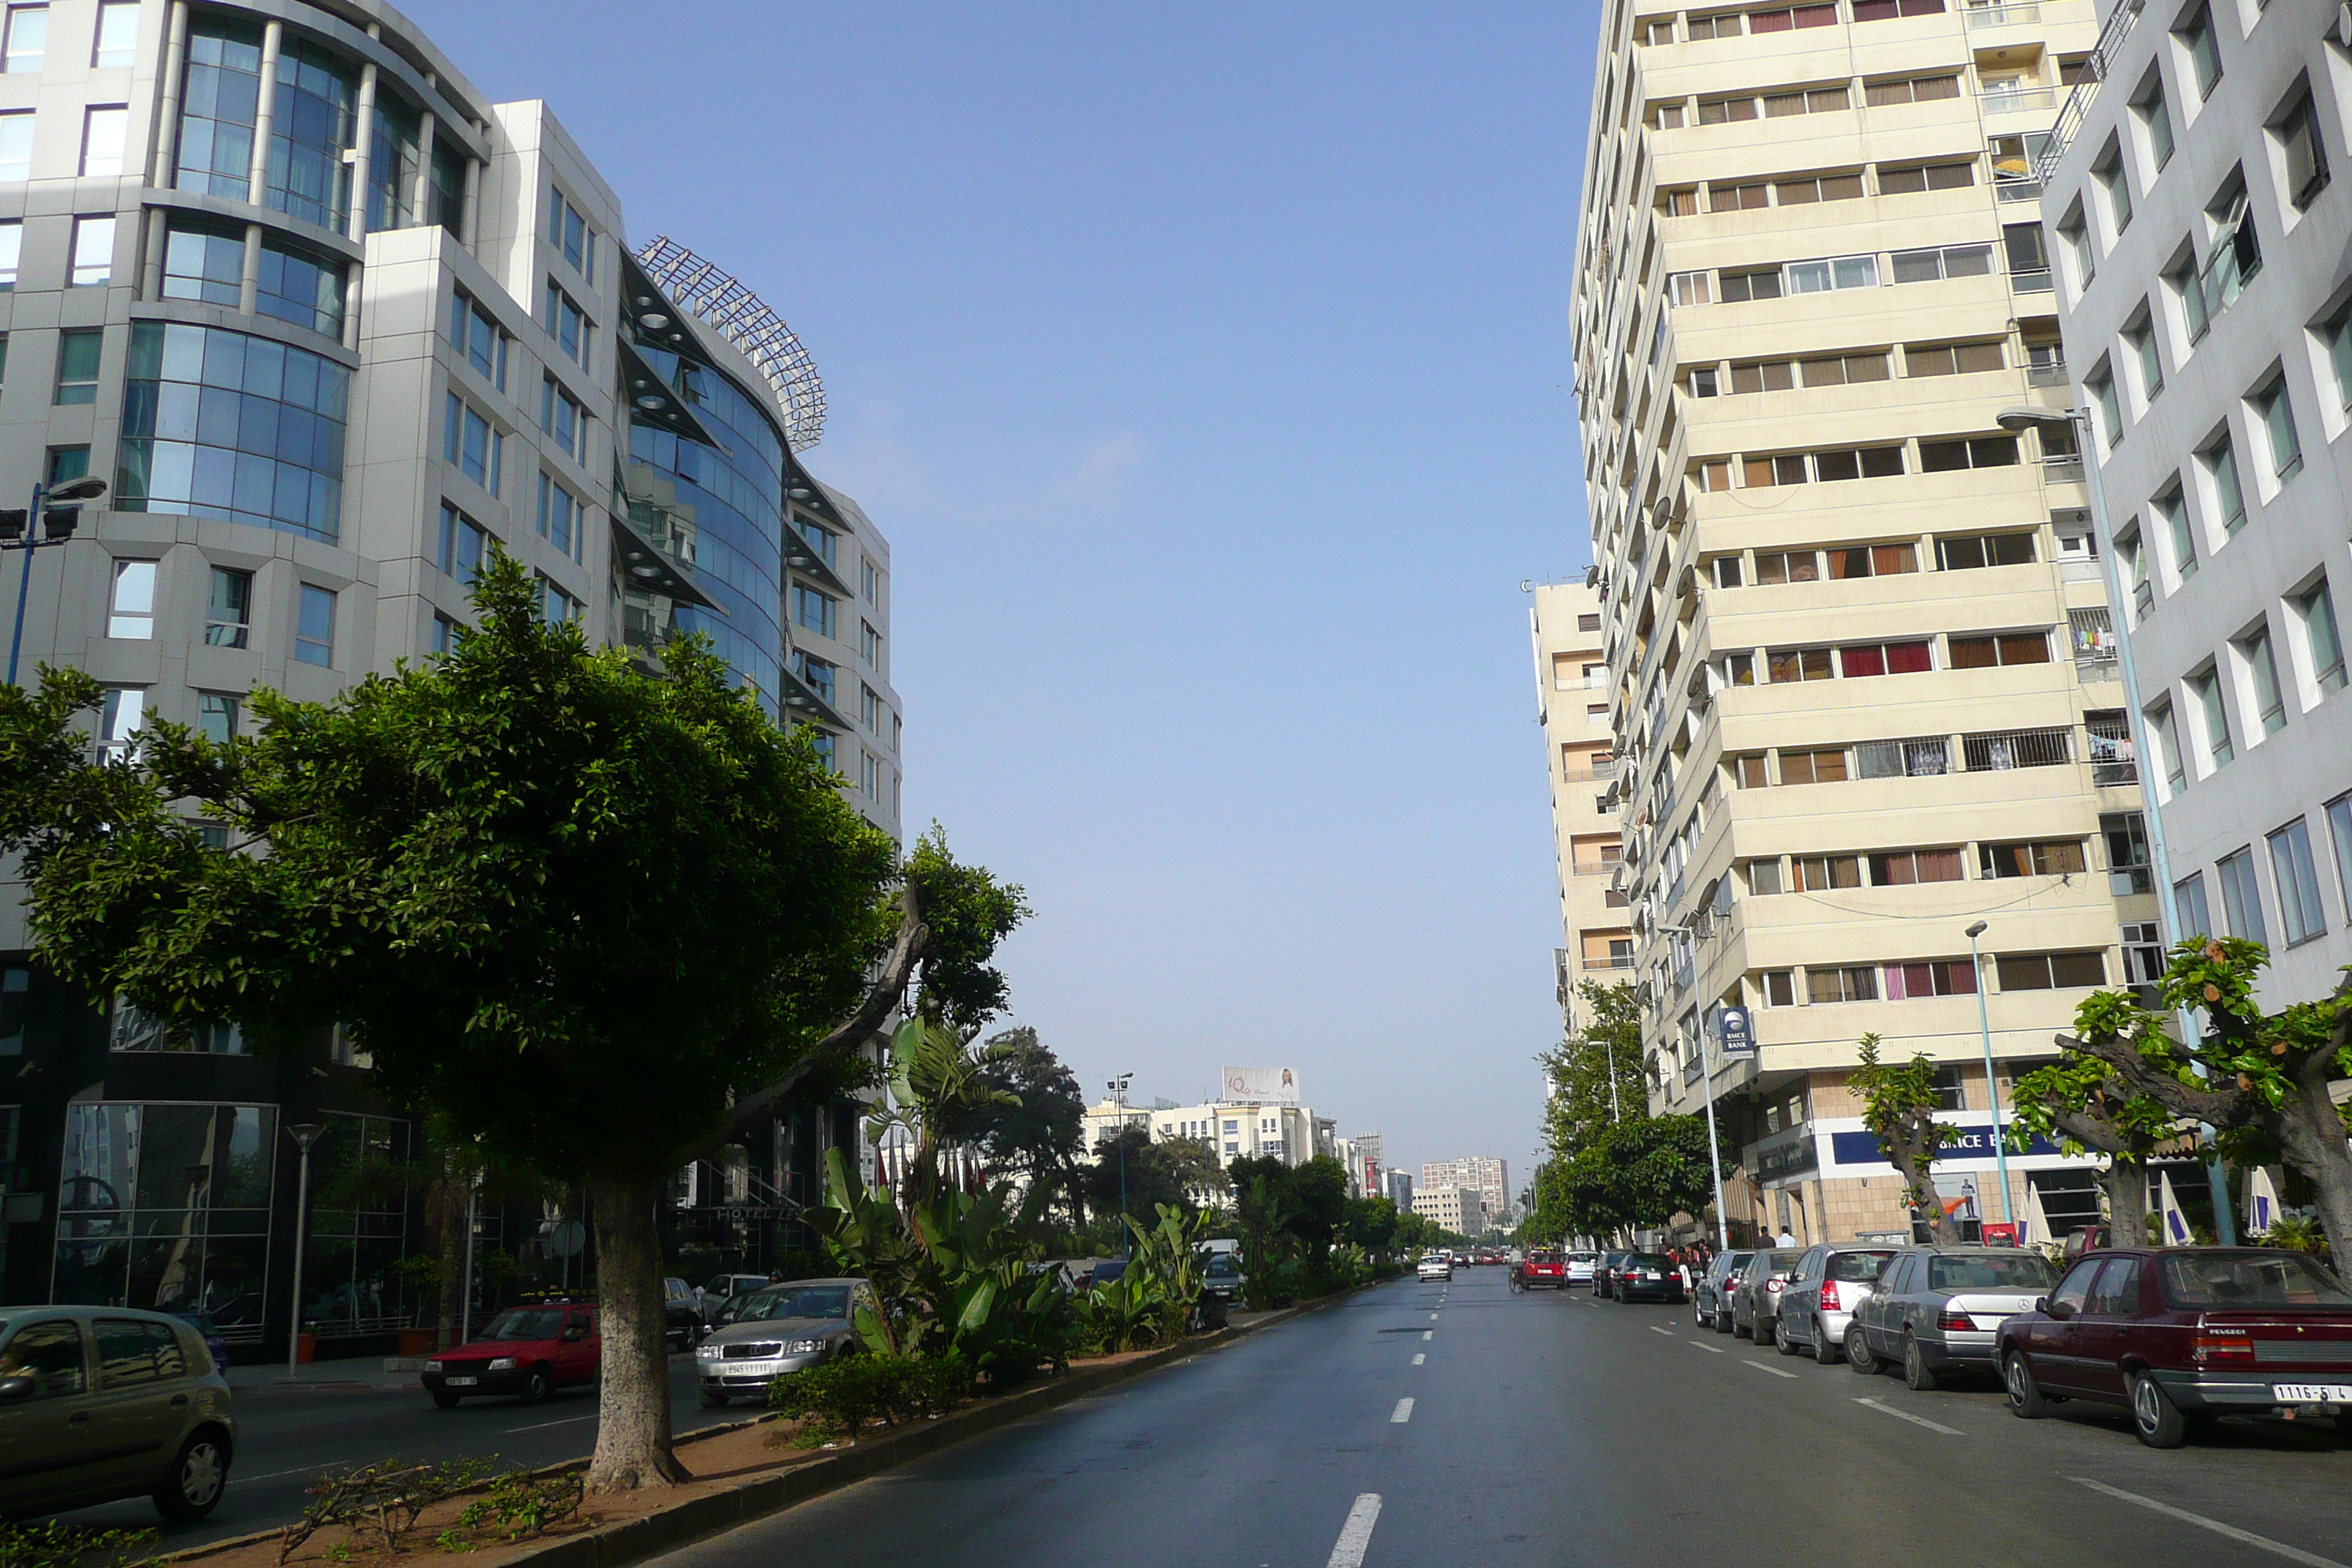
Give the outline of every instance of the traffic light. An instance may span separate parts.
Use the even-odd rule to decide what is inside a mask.
[[[24,509],[0,510],[0,543],[14,543],[23,538],[28,522],[28,512]]]

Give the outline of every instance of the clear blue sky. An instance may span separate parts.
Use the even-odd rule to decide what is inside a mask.
[[[409,12],[493,98],[544,98],[622,195],[635,242],[667,231],[739,274],[794,325],[824,374],[832,414],[813,469],[859,498],[895,548],[896,684],[905,699],[908,825],[942,821],[956,850],[1026,884],[1037,915],[1004,952],[1017,1007],[1097,1096],[1108,1075],[1131,1070],[1139,1096],[1197,1099],[1223,1063],[1296,1066],[1309,1101],[1349,1131],[1382,1130],[1391,1163],[1500,1152],[1521,1181],[1536,1140],[1542,1085],[1530,1058],[1559,1032],[1550,979],[1558,913],[1522,579],[1580,571],[1589,552],[1578,486],[1564,310],[1595,16],[1591,5],[824,5],[732,0],[413,0]]]

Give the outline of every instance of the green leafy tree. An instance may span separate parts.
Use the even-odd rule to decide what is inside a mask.
[[[1348,1244],[1360,1248],[1369,1254],[1384,1258],[1395,1250],[1402,1218],[1392,1201],[1383,1196],[1346,1200],[1339,1234]]]
[[[1633,987],[1622,983],[1608,986],[1587,979],[1577,989],[1585,1010],[1585,1022],[1578,1031],[1538,1058],[1547,1075],[1546,1142],[1550,1158],[1566,1158],[1594,1142],[1616,1121],[1647,1115],[1651,1058],[1643,1047],[1639,1005]]]
[[[1018,1026],[991,1037],[981,1055],[979,1076],[986,1086],[1011,1099],[997,1099],[981,1116],[973,1139],[992,1171],[1012,1173],[1024,1179],[1026,1217],[1032,1229],[1043,1224],[1056,1199],[1067,1203],[1073,1226],[1082,1229],[1086,1224],[1084,1100],[1075,1077],[1031,1027]]]
[[[2094,1152],[2108,1157],[2099,1177],[2105,1194],[2111,1233],[2120,1242],[2136,1242],[2147,1233],[2147,1164],[2161,1143],[2178,1135],[2178,1117],[2151,1097],[2136,1092],[2104,1058],[2078,1050],[2063,1050],[2059,1062],[2027,1073],[2012,1088],[2011,1147],[2023,1148],[2032,1133],[2053,1139],[2070,1155]],[[2123,1032],[2145,1027],[2145,1017],[2125,993],[2103,992],[2086,997],[2076,1012],[2076,1030],[2084,1037],[2120,1037]]]
[[[1009,1057],[1011,1046],[992,1043],[976,1055],[954,1030],[917,1012],[892,1037],[887,1098],[866,1121],[867,1138],[879,1145],[893,1130],[907,1132],[911,1144],[899,1199],[911,1207],[926,1204],[940,1191],[940,1159],[949,1145],[976,1142],[992,1114],[1020,1108],[1017,1094],[992,1085],[984,1070]]]
[[[1677,1214],[1706,1214],[1712,1200],[1714,1162],[1709,1158],[1705,1119],[1687,1116],[1630,1119],[1613,1125],[1569,1159],[1549,1161],[1538,1172],[1536,1215],[1521,1232],[1549,1241],[1573,1235],[1610,1237],[1633,1229],[1664,1225]]]
[[[260,732],[219,745],[158,721],[129,761],[89,763],[79,715],[99,706],[100,688],[81,672],[44,669],[39,691],[0,690],[0,847],[20,853],[37,958],[93,994],[119,994],[169,1020],[235,1020],[267,1045],[341,1023],[394,1099],[434,1113],[484,1156],[582,1183],[593,1195],[605,1347],[593,1487],[619,1489],[683,1479],[671,1452],[657,1209],[671,1172],[782,1108],[799,1085],[855,1076],[857,1052],[915,982],[923,1015],[965,1029],[1003,998],[987,955],[1024,909],[1019,891],[954,861],[935,834],[901,864],[888,837],[860,820],[810,744],[776,728],[700,642],[672,644],[655,675],[540,616],[528,573],[500,553],[477,581],[481,622],[446,657],[362,680],[325,704],[255,693]],[[227,848],[211,846],[194,816],[227,830]]]
[[[1143,1126],[1129,1125],[1098,1141],[1094,1162],[1084,1173],[1084,1194],[1095,1215],[1132,1216],[1154,1213],[1164,1204],[1190,1212],[1204,1206],[1197,1194],[1225,1188],[1228,1177],[1207,1145],[1197,1140],[1179,1138],[1153,1139]],[[1123,1240],[1123,1233],[1113,1232],[1113,1239]]]
[[[1879,1036],[1866,1033],[1859,1044],[1859,1066],[1848,1081],[1864,1098],[1863,1121],[1904,1180],[1907,1204],[1927,1221],[1938,1244],[1957,1244],[1959,1237],[1934,1186],[1930,1169],[1937,1152],[1959,1139],[1958,1130],[1937,1121],[1937,1065],[1923,1052],[1900,1064],[1881,1061]]]
[[[2264,1013],[2253,993],[2269,954],[2261,944],[2239,939],[2200,937],[2176,945],[2158,987],[2165,1007],[2202,1015],[2199,1040],[2186,1045],[2169,1033],[2169,1016],[2147,1012],[2126,992],[2095,993],[2078,1008],[2076,1035],[2058,1037],[2063,1064],[2086,1059],[2112,1076],[2122,1102],[2136,1121],[2203,1122],[2216,1128],[2223,1152],[2251,1163],[2277,1158],[2310,1186],[2320,1221],[2338,1258],[2352,1256],[2352,1150],[2347,1147],[2347,1113],[2333,1099],[2332,1085],[2352,1072],[2352,977],[2326,999],[2292,1004],[2277,1013]],[[2062,1109],[2079,1110],[2078,1097],[2056,1100]]]

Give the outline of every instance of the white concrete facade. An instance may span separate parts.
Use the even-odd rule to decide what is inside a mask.
[[[1412,1211],[1448,1232],[1465,1237],[1480,1236],[1487,1228],[1488,1214],[1483,1194],[1476,1187],[1449,1187],[1415,1190],[1412,1197]]]
[[[2176,938],[2217,932],[2263,942],[2273,957],[2261,994],[2271,1008],[2327,994],[2352,957],[2352,700],[2346,697],[2344,609],[2352,592],[2352,53],[2333,0],[2129,0],[2109,8],[2093,79],[2077,89],[2042,208],[2061,258],[2063,332],[2113,531],[2146,734],[2168,855]]]

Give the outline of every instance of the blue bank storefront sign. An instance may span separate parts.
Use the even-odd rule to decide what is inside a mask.
[[[1888,1161],[1875,1135],[1868,1131],[1845,1131],[1830,1133],[1832,1161],[1837,1166],[1885,1166]],[[1937,1154],[1938,1163],[1994,1161],[1992,1124],[1988,1121],[1949,1122],[1961,1136]],[[2048,1139],[2034,1133],[2022,1152],[2013,1148],[2009,1151],[2011,1157],[2059,1156],[2063,1152]]]

